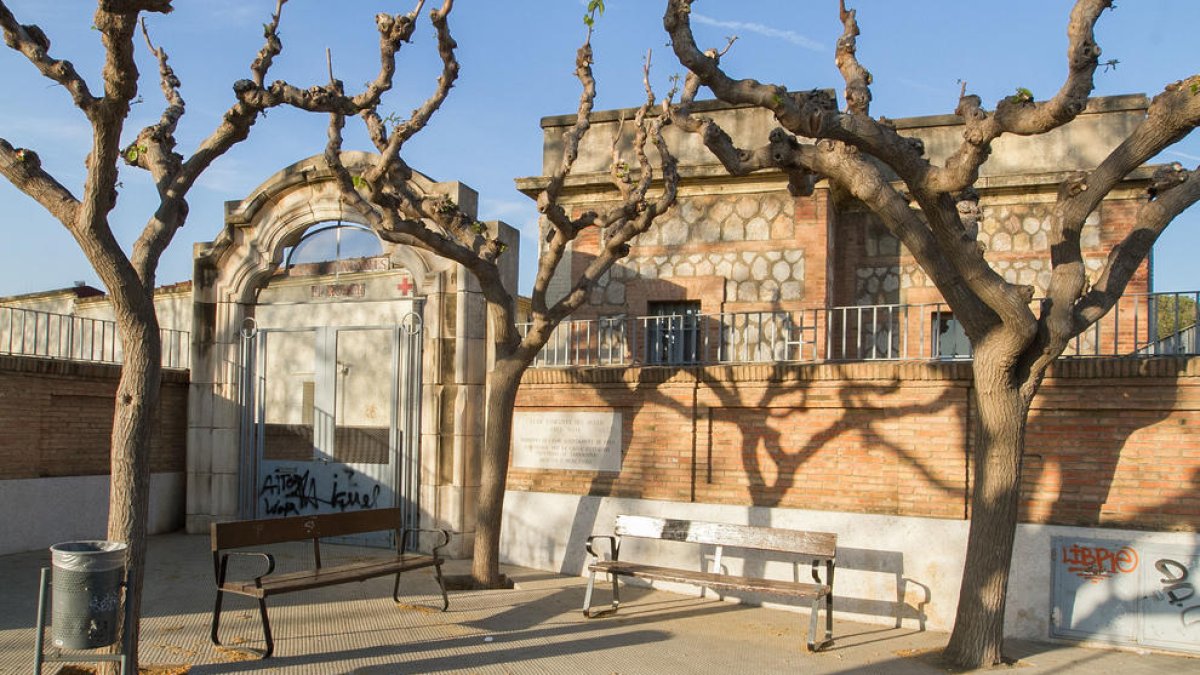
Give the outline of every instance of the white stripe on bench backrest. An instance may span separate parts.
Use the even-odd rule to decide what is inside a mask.
[[[819,557],[832,558],[836,555],[836,534],[744,525],[671,519],[630,515],[618,515],[614,530],[617,535],[685,542],[798,553]]]

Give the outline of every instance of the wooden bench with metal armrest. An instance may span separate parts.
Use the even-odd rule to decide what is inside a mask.
[[[586,617],[592,617],[591,602],[597,573],[609,575],[612,585],[612,613],[619,608],[618,576],[691,584],[719,590],[760,593],[805,599],[811,602],[808,649],[816,652],[832,643],[833,584],[837,535],[830,533],[629,515],[618,515],[612,535],[595,535],[588,537],[586,545],[592,560],[583,611]],[[630,537],[715,546],[712,572],[678,569],[620,560],[621,541]],[[798,560],[810,560],[812,567],[812,583],[731,575],[722,572],[721,559],[724,547],[731,547],[794,554]],[[609,559],[605,560],[592,546],[600,539],[609,541]],[[825,612],[825,636],[817,642],[818,614],[823,603]],[[824,581],[820,574],[821,566],[825,568]]]
[[[218,523],[211,524],[211,544],[217,593],[211,627],[212,644],[221,645],[218,636],[222,602],[225,592],[255,598],[258,602],[266,646],[263,658],[271,657],[274,647],[265,599],[274,595],[369,579],[394,574],[393,600],[399,604],[399,586],[402,573],[433,566],[441,590],[444,612],[449,606],[441,569],[442,559],[438,551],[450,541],[446,530],[423,530],[402,527],[400,508],[388,508],[303,516]],[[395,531],[396,550],[394,555],[328,566],[322,566],[320,538],[349,536],[387,530]],[[274,574],[275,560],[271,553],[233,550],[250,547],[312,540],[314,563],[313,569]],[[251,580],[227,580],[226,575],[231,556],[258,557],[265,563],[266,570]],[[441,542],[432,548],[431,555],[409,551],[410,538],[421,532],[441,534]]]

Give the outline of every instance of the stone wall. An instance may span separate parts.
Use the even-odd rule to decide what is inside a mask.
[[[575,315],[575,319],[617,314],[643,315],[649,302],[687,299],[701,302],[703,312],[778,310],[824,306],[825,294],[826,221],[829,209],[829,191],[821,190],[814,196],[797,199],[768,181],[735,193],[707,194],[698,191],[683,195],[664,219],[632,242],[631,254],[615,264],[593,289],[587,306]],[[573,244],[570,273],[580,274],[599,249],[605,233],[587,229]],[[603,202],[577,205],[576,210],[605,208]]]
[[[941,301],[940,297],[929,278],[910,255],[876,218],[858,209],[841,214],[843,227],[836,232],[834,246],[841,254],[837,256],[833,305],[916,304]],[[1029,192],[983,194],[978,240],[994,270],[1009,282],[1033,286],[1036,297],[1044,297],[1050,281],[1051,269],[1047,242],[1050,235],[1052,208],[1051,195],[1034,186]],[[1081,233],[1081,245],[1086,270],[1093,281],[1105,263],[1108,251],[1132,230],[1137,209],[1144,198],[1133,188],[1119,192],[1116,198],[1106,201],[1088,217]],[[1144,262],[1125,291],[1129,294],[1146,293],[1150,288],[1149,265]]]

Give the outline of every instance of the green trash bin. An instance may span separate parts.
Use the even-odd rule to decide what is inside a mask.
[[[57,647],[69,649],[93,649],[108,646],[117,641],[121,601],[121,591],[125,569],[126,544],[112,541],[76,541],[51,545],[52,561],[52,643]]]

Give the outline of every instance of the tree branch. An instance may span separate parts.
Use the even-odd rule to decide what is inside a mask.
[[[132,100],[137,94],[138,73],[133,56],[133,37],[137,23],[137,9],[130,10],[126,6],[136,3],[111,3],[117,11],[110,11],[101,1],[94,16],[95,25],[100,33],[105,52],[105,60],[102,72],[105,96],[89,108],[88,115],[93,130],[93,144],[87,160],[87,172],[77,220],[69,225],[77,239],[92,239],[103,244],[107,255],[113,259],[126,260],[125,254],[110,236],[107,218],[117,200],[118,163],[121,155],[120,139]],[[153,278],[139,276],[140,282],[148,287],[153,285]]]
[[[582,88],[575,124],[563,135],[563,158],[538,198],[539,211],[547,218],[548,244],[541,253],[531,301],[532,326],[521,342],[521,358],[533,359],[557,325],[586,302],[590,291],[615,262],[629,254],[631,239],[648,230],[656,219],[675,204],[679,179],[677,162],[662,136],[662,127],[670,123],[669,100],[665,102],[661,113],[652,120],[647,117],[656,100],[649,79],[651,56],[648,52],[643,69],[643,83],[647,98],[635,113],[633,149],[638,165],[636,183],[632,178],[632,169],[620,159],[619,146],[624,126],[623,119],[613,141],[610,175],[621,201],[600,215],[588,210],[572,220],[558,201],[566,179],[577,157],[579,144],[589,128],[589,117],[596,93],[595,81],[591,70],[592,54],[589,29],[588,38],[577,52],[576,73]],[[585,227],[601,226],[600,249],[575,280],[570,290],[548,308],[546,302],[547,288],[570,243]],[[654,170],[646,150],[649,141],[654,143],[661,159],[662,191],[657,200],[649,201],[647,195],[654,179]]]
[[[42,75],[64,87],[69,93],[76,107],[87,115],[98,100],[91,94],[87,84],[69,61],[55,59],[49,56],[50,42],[48,37],[37,25],[22,25],[15,18],[4,2],[0,0],[0,25],[6,46],[22,53],[38,70]]]
[[[363,176],[369,183],[378,181],[385,175],[394,158],[398,157],[404,143],[427,125],[432,116],[442,105],[459,74],[459,67],[455,52],[457,45],[450,32],[448,18],[453,6],[452,0],[446,0],[440,9],[431,11],[430,18],[436,30],[439,54],[443,67],[435,90],[425,102],[413,112],[409,119],[395,125],[386,143],[380,150],[380,155],[374,167]],[[375,120],[379,120],[378,114],[372,106],[370,116],[363,116],[369,134],[375,139],[379,134],[379,129],[375,127]]]
[[[869,116],[869,106],[871,99],[870,85],[872,80],[871,74],[858,60],[856,54],[856,38],[860,33],[854,10],[847,10],[844,0],[839,0],[840,18],[844,27],[844,32],[837,42],[835,62],[846,83],[845,98],[848,110],[855,115]]]
[[[589,211],[573,221],[559,202],[565,180],[578,156],[579,143],[590,126],[589,118],[596,93],[596,84],[591,70],[592,50],[589,38],[577,49],[575,74],[582,87],[575,123],[563,135],[563,146],[562,159],[537,199],[537,209],[544,217],[548,227],[546,247],[539,256],[538,272],[535,278],[531,298],[531,309],[534,314],[543,315],[547,310],[545,302],[546,291],[557,267],[565,254],[567,245],[574,239],[579,230],[594,223],[597,214]]]
[[[1140,210],[1133,230],[1110,251],[1106,264],[1091,290],[1084,294],[1074,309],[1075,320],[1071,337],[1077,335],[1097,321],[1114,306],[1130,280],[1147,256],[1156,240],[1175,217],[1200,200],[1200,169],[1187,171],[1180,167],[1171,171],[1177,174],[1167,189],[1157,192],[1152,200],[1145,203]]]
[[[1110,192],[1135,169],[1200,126],[1200,99],[1191,90],[1200,79],[1198,75],[1169,85],[1153,99],[1146,116],[1132,133],[1093,171],[1073,174],[1062,184],[1052,215],[1049,241],[1052,271],[1037,341],[1028,366],[1040,372],[1061,353],[1069,341],[1085,330],[1111,308],[1161,232],[1152,226],[1139,227],[1114,249],[1094,289],[1086,292],[1087,278],[1080,242],[1084,222]],[[1174,192],[1175,187],[1193,181],[1190,173],[1175,165],[1160,168],[1150,189],[1150,198],[1173,190],[1169,205],[1188,191]],[[1142,210],[1152,222],[1163,213],[1157,205]]]
[[[1112,6],[1112,0],[1078,0],[1071,13],[1068,26],[1068,75],[1059,91],[1048,101],[1036,103],[1026,90],[1018,89],[1016,94],[1001,100],[992,116],[983,110],[979,96],[963,95],[955,111],[965,122],[964,141],[943,167],[931,168],[924,182],[931,191],[958,191],[974,183],[978,176],[978,171],[991,152],[991,143],[1002,134],[1036,135],[1063,125],[1077,117],[1086,107],[1088,98],[1094,87],[1093,79],[1101,51],[1095,40],[1094,27],[1103,11]]]
[[[141,26],[146,43],[151,53],[156,57],[159,67],[160,83],[167,105],[157,124],[148,126],[141,131],[136,139],[123,150],[123,158],[126,164],[149,170],[158,185],[160,198],[166,190],[166,179],[176,173],[182,161],[182,157],[174,151],[176,142],[174,136],[179,121],[185,112],[185,102],[179,91],[180,82],[169,64],[166,50],[154,46],[143,18]]]
[[[79,200],[64,186],[42,168],[40,158],[31,150],[12,147],[6,139],[0,138],[0,173],[17,188],[34,199],[59,221],[65,225],[75,222],[79,208]]]

